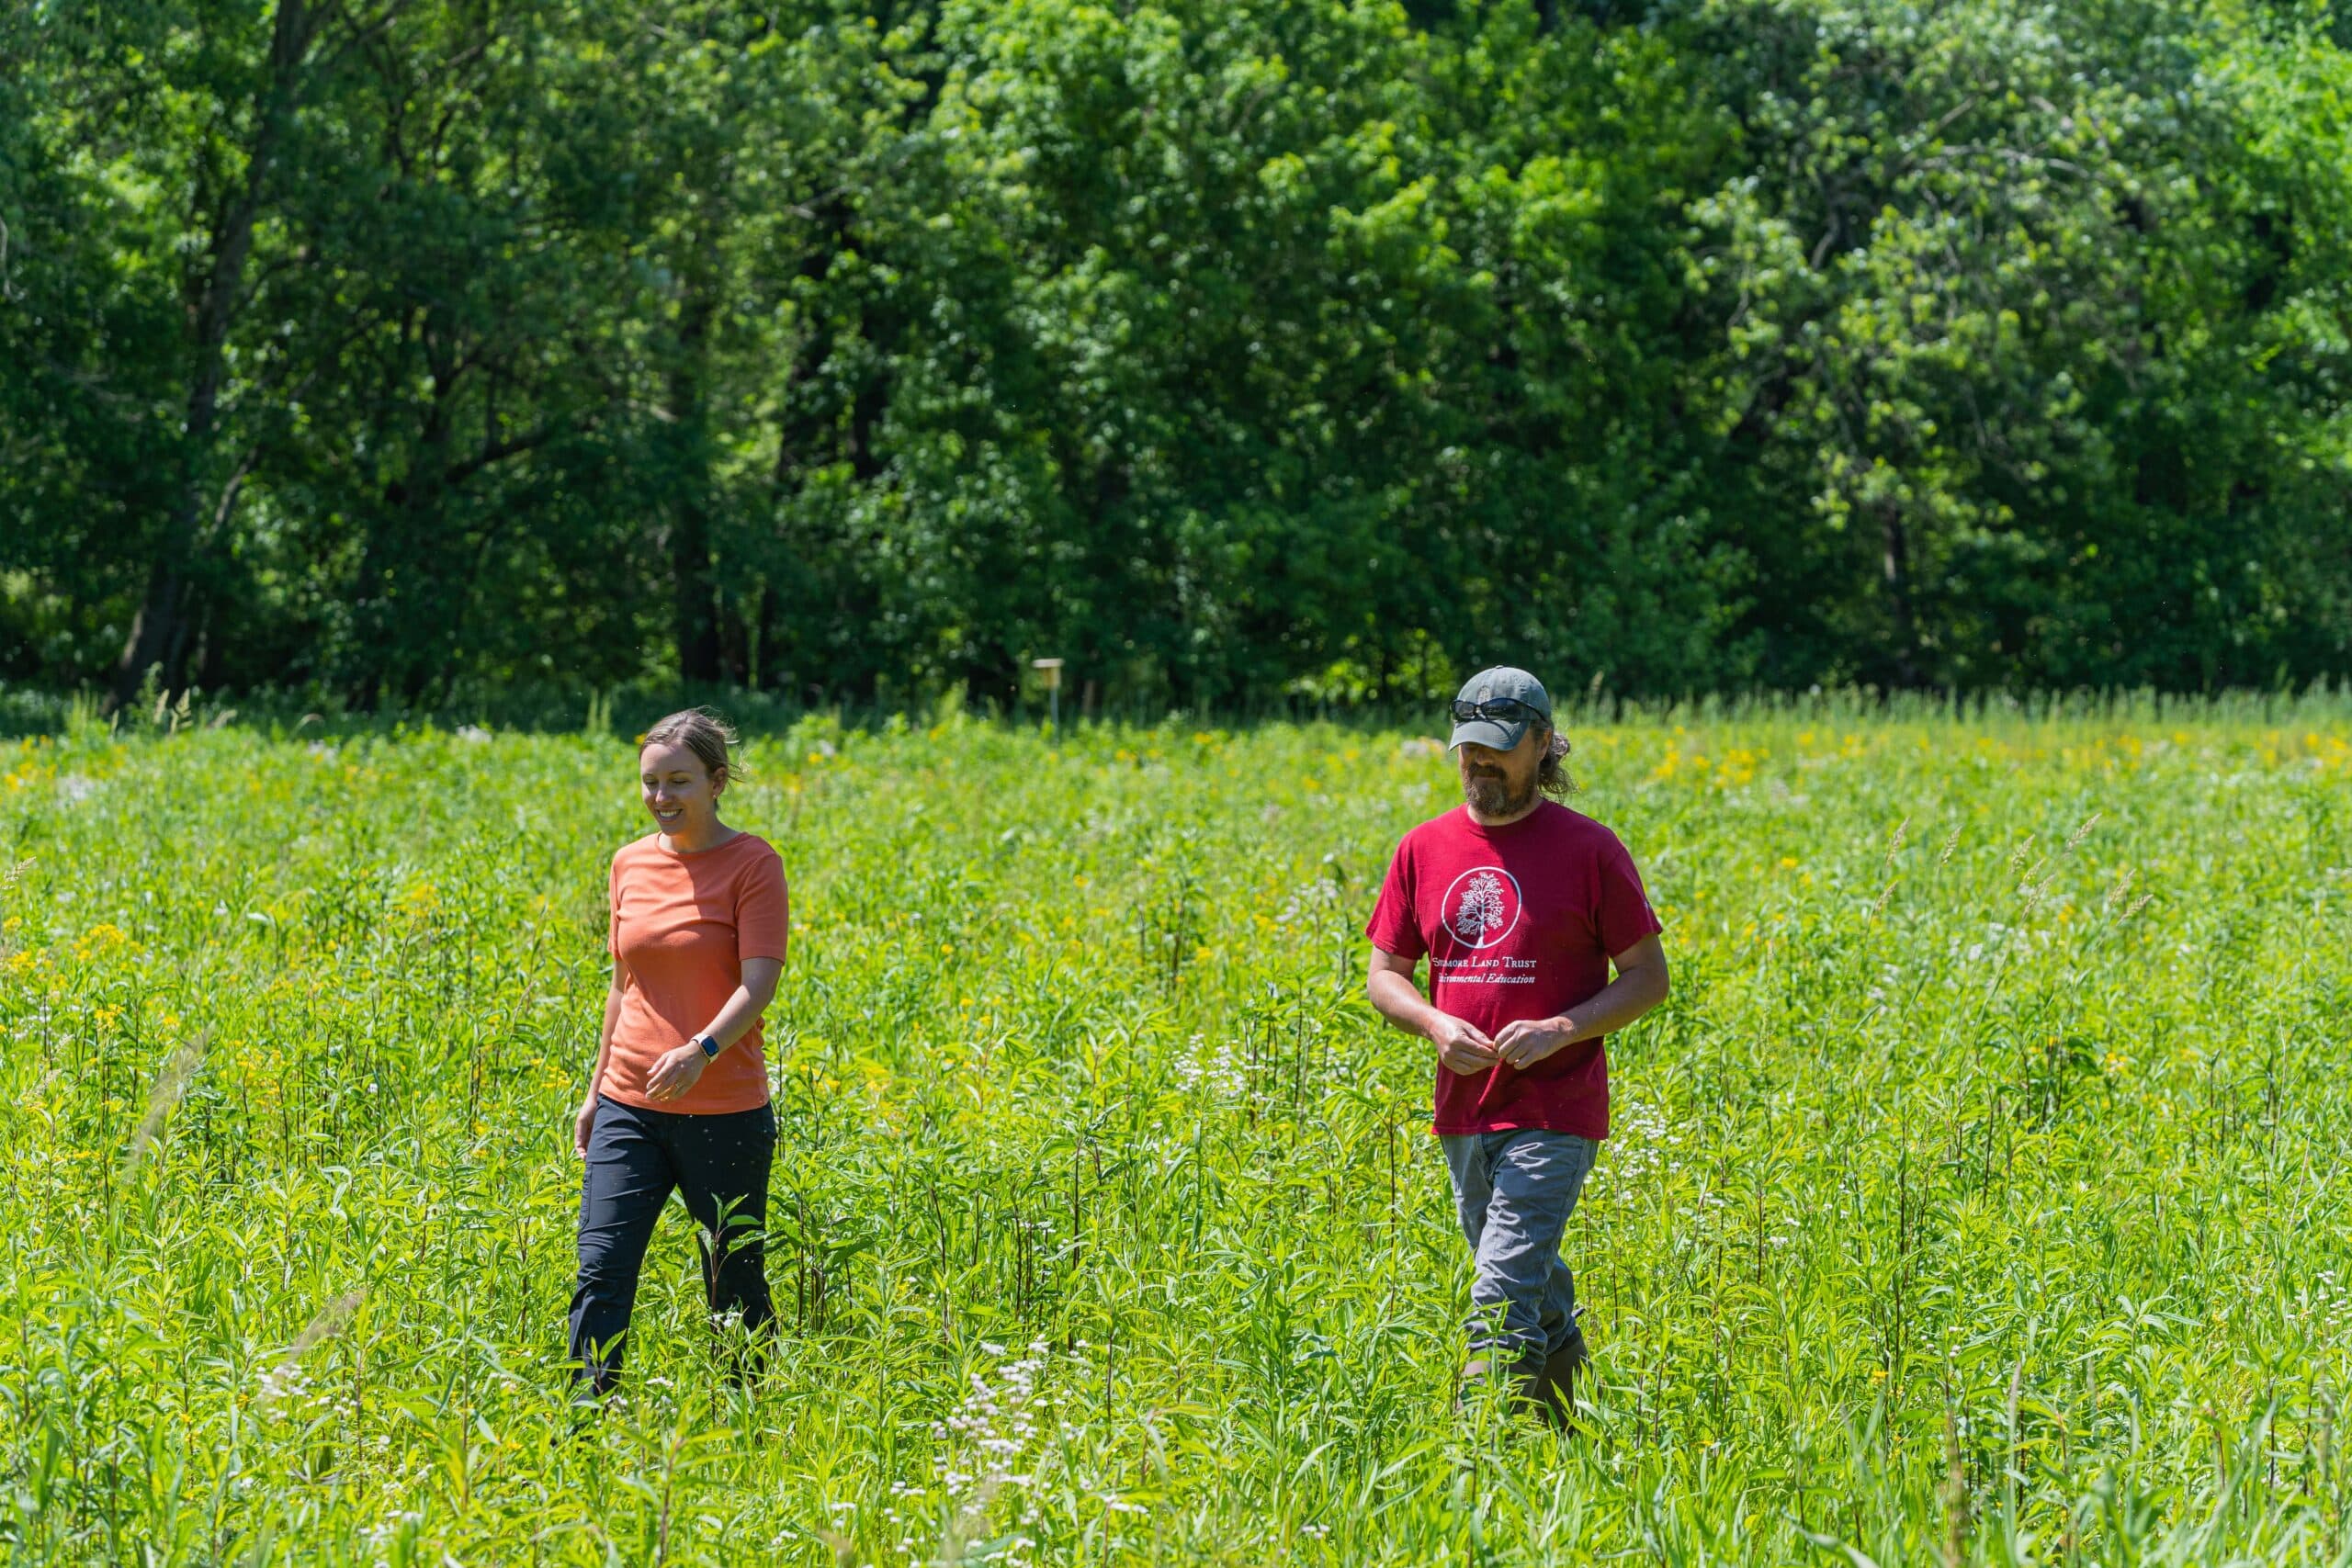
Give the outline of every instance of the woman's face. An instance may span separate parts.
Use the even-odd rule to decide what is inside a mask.
[[[716,782],[693,750],[683,744],[652,744],[640,752],[640,780],[645,805],[664,834],[692,838],[715,820],[718,796],[724,786],[724,770]]]

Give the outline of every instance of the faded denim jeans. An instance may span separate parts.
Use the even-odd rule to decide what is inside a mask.
[[[1461,1226],[1476,1255],[1472,1315],[1468,1329],[1470,1351],[1511,1362],[1544,1359],[1578,1338],[1573,1275],[1559,1254],[1563,1232],[1598,1154],[1595,1141],[1578,1135],[1540,1129],[1441,1135],[1452,1177]]]

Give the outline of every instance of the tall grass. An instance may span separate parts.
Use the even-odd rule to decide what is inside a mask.
[[[597,735],[81,722],[0,756],[0,1541],[15,1562],[2344,1562],[2352,1324],[2344,1025],[2352,977],[2352,720],[2339,697],[2194,705],[2135,697],[1946,710],[1824,700],[1622,713],[1600,700],[1573,729],[1582,807],[1619,829],[1646,868],[1677,968],[1674,1000],[1612,1044],[1617,1122],[1570,1235],[1599,1373],[1586,1436],[1563,1442],[1499,1412],[1449,1413],[1466,1267],[1427,1128],[1427,1049],[1377,1026],[1360,1000],[1361,924],[1396,836],[1456,797],[1442,756],[1367,726],[1081,728],[1059,739],[959,718],[854,728],[815,715],[754,742],[736,818],[778,842],[794,882],[795,949],[770,1035],[781,1124],[768,1255],[786,1339],[772,1385],[743,1393],[715,1370],[688,1224],[666,1223],[647,1272],[627,1392],[601,1421],[574,1425],[559,1369],[577,1190],[569,1125],[594,1048],[606,856],[639,830],[624,712],[604,707]]]

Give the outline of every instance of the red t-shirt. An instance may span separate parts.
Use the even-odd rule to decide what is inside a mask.
[[[1510,1021],[1556,1016],[1598,994],[1610,982],[1611,958],[1661,930],[1630,855],[1611,830],[1576,811],[1546,800],[1527,817],[1501,827],[1481,827],[1460,807],[1409,831],[1396,851],[1365,932],[1375,947],[1403,959],[1430,958],[1431,1004],[1492,1036]],[[1573,1043],[1523,1071],[1501,1065],[1469,1077],[1437,1067],[1434,1130],[1442,1134],[1537,1128],[1600,1139],[1607,1135],[1609,1101],[1604,1040]]]

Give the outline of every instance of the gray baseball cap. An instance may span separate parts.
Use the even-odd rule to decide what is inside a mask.
[[[1548,728],[1552,722],[1552,708],[1546,689],[1531,672],[1513,667],[1498,666],[1481,671],[1462,686],[1454,702],[1458,705],[1513,701],[1531,710]],[[1476,716],[1465,719],[1457,716],[1448,749],[1472,742],[1507,752],[1520,744],[1532,720],[1524,714],[1514,720]]]

